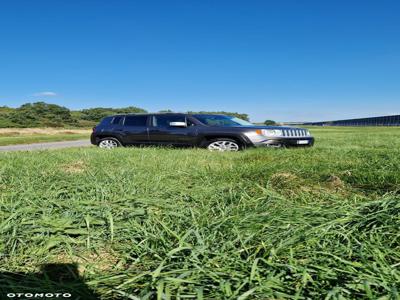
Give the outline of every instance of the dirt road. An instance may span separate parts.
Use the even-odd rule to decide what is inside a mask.
[[[29,151],[34,150],[55,149],[63,148],[80,147],[86,147],[91,145],[89,140],[87,138],[86,140],[64,141],[58,142],[36,143],[30,144],[14,145],[4,146],[0,146],[0,152],[5,151]]]

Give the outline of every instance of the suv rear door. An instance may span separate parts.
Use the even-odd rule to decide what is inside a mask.
[[[185,145],[194,145],[196,141],[197,136],[197,132],[196,128],[193,123],[188,120],[185,115],[181,114],[162,114],[158,115],[156,114],[151,117],[150,125],[149,130],[149,139],[151,143],[158,144]],[[171,126],[170,125],[171,122],[182,122],[186,124],[186,126],[179,127]]]
[[[140,144],[149,142],[148,129],[148,121],[149,115],[126,115],[124,119],[123,124],[120,128],[120,132],[122,139],[123,144],[129,145],[130,144]]]

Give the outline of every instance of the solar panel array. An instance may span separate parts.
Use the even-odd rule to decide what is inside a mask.
[[[387,116],[373,117],[365,118],[351,119],[331,121],[311,122],[304,123],[304,125],[327,126],[400,126],[400,115],[390,115],[392,116]]]

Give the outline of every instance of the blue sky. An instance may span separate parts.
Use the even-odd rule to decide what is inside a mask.
[[[287,0],[241,1],[204,0],[192,1],[91,1],[87,0],[51,1],[15,1],[0,2],[0,105],[17,106],[23,103],[41,100],[66,106],[73,109],[98,106],[117,107],[132,105],[145,108],[151,112],[169,108],[176,111],[199,110],[223,110],[249,113],[253,121],[272,119],[280,121],[306,121],[370,116],[400,113],[400,1],[344,1],[291,1]]]

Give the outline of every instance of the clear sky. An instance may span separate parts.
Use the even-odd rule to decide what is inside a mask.
[[[0,105],[17,106],[23,103],[41,100],[66,106],[73,109],[101,106],[111,107],[138,106],[151,111],[170,109],[176,111],[199,110],[223,110],[249,113],[253,121],[272,119],[279,121],[307,121],[370,116],[400,113],[400,1],[378,0],[292,1],[286,0],[240,1],[228,0],[137,1],[41,0],[12,0],[0,2]]]

